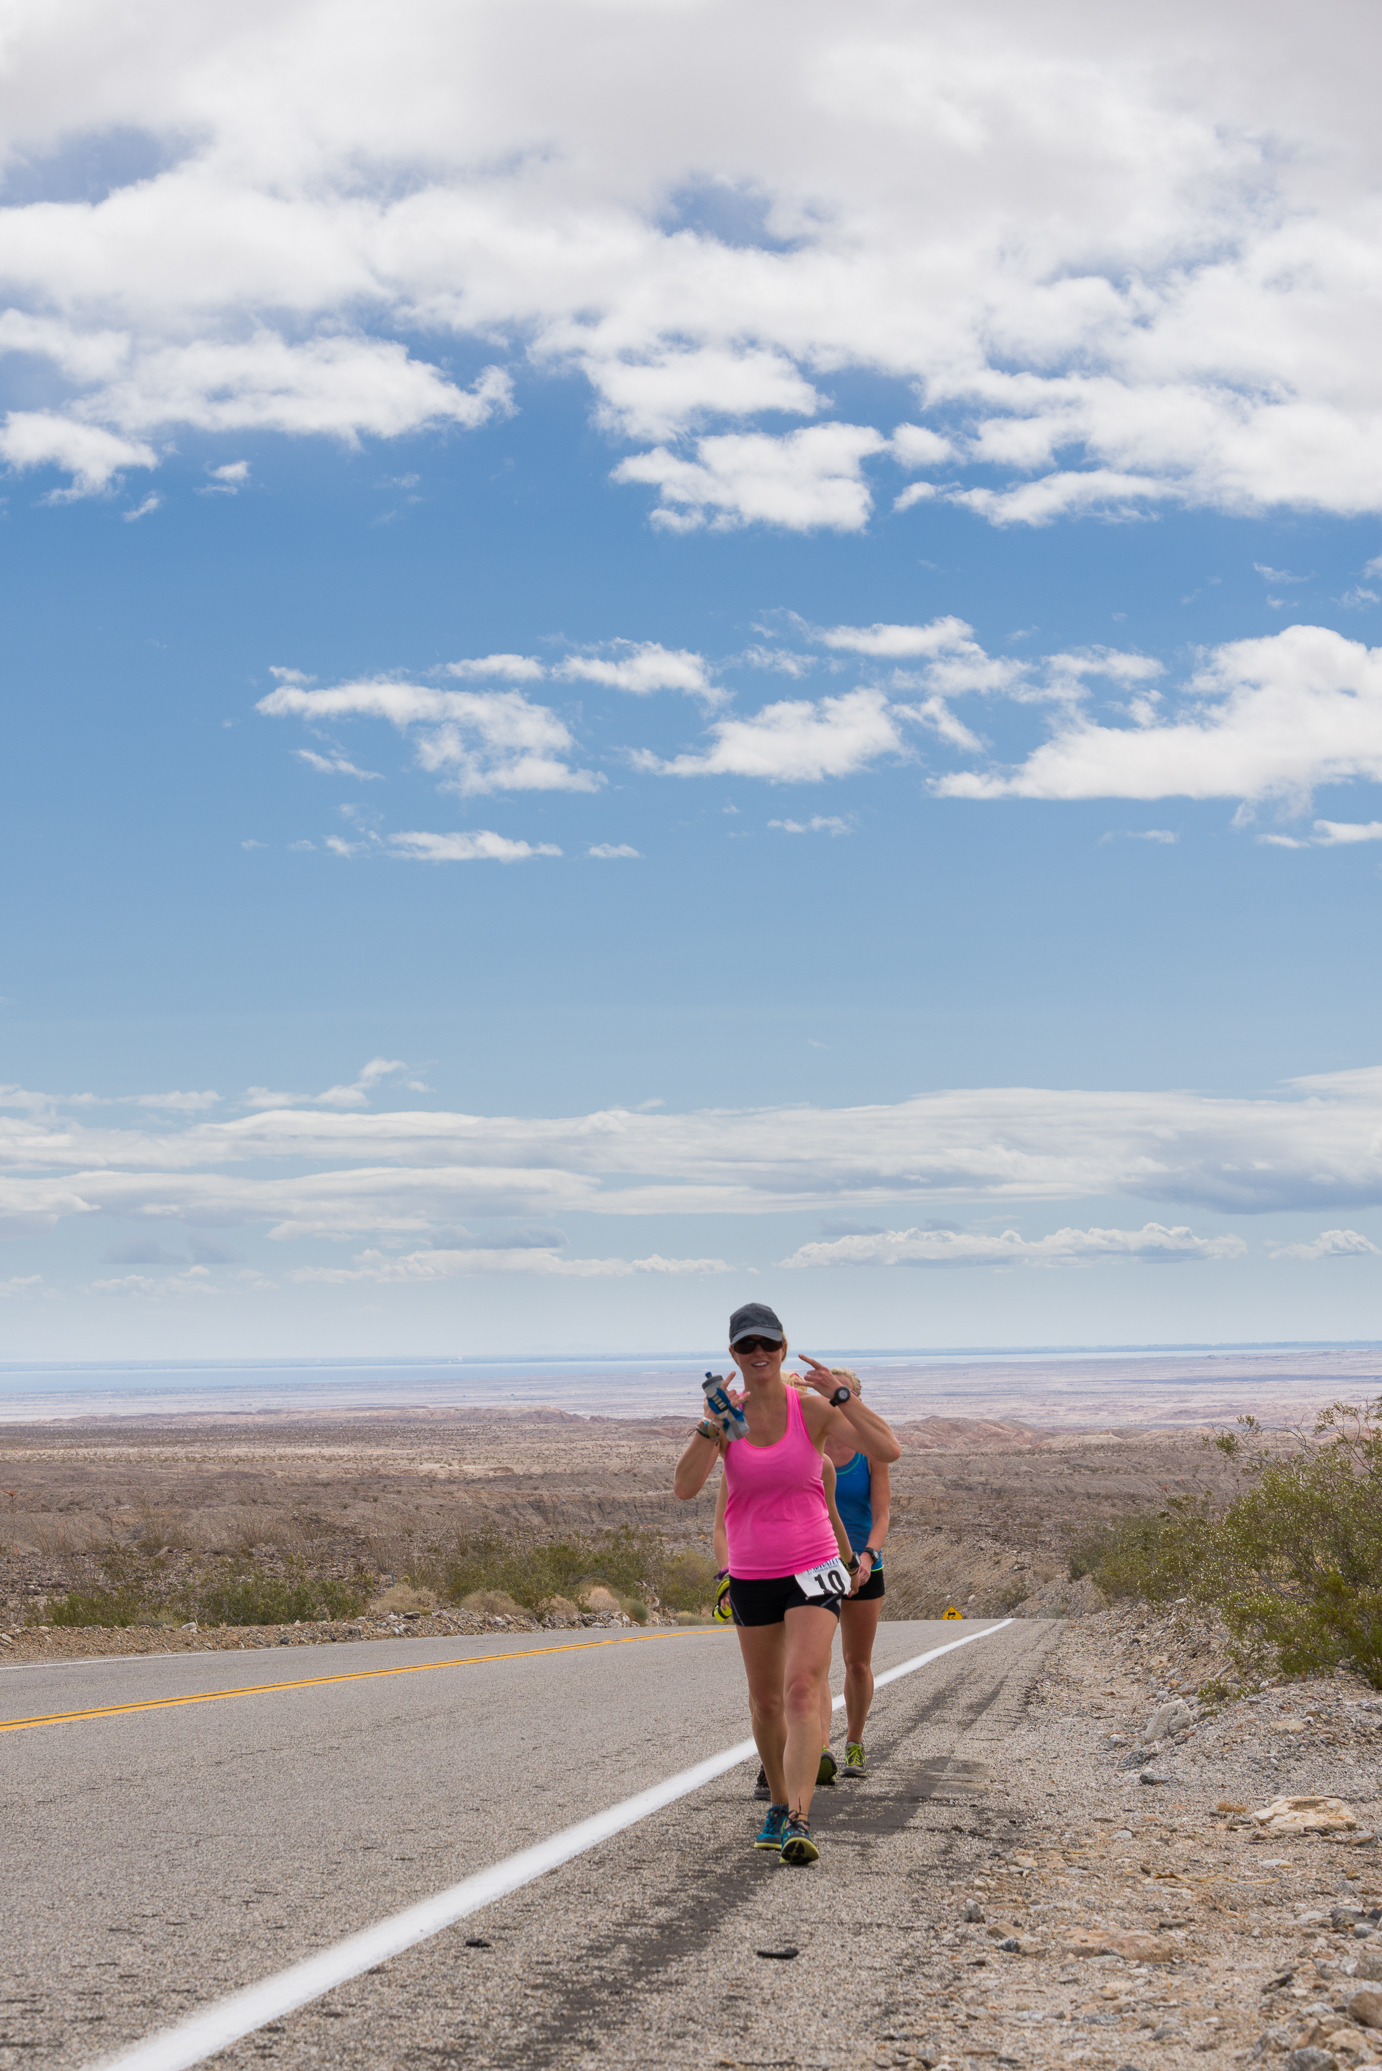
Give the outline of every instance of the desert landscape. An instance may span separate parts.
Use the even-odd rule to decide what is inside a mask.
[[[226,1561],[360,1584],[380,1614],[431,1611],[428,1591],[408,1593],[408,1583],[461,1535],[543,1540],[631,1529],[709,1559],[715,1485],[687,1507],[671,1494],[672,1467],[689,1430],[686,1418],[612,1419],[551,1410],[376,1410],[349,1413],[75,1419],[6,1426],[0,1436],[0,1616],[12,1646],[37,1638],[49,1600],[93,1582],[114,1552],[131,1572],[156,1571],[166,1584]],[[1069,1579],[1069,1549],[1088,1529],[1136,1510],[1221,1486],[1226,1465],[1197,1430],[1050,1431],[1010,1418],[925,1417],[897,1425],[904,1455],[894,1469],[886,1615],[934,1616],[953,1603],[968,1615],[1066,1616],[1090,1607],[1090,1585]],[[113,1644],[209,1644],[164,1623],[108,1635]],[[95,1632],[64,1631],[63,1647],[94,1645]]]

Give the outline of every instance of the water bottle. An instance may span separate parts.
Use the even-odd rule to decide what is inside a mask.
[[[726,1439],[731,1441],[748,1437],[748,1428],[742,1410],[732,1402],[726,1389],[723,1377],[707,1372],[703,1383],[710,1419],[718,1424]]]

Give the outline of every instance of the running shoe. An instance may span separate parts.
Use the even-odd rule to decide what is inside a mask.
[[[811,1836],[809,1825],[805,1820],[789,1818],[785,1823],[780,1851],[781,1862],[795,1866],[807,1866],[819,1860],[819,1850]]]
[[[867,1776],[867,1760],[863,1744],[859,1742],[847,1742],[845,1763],[843,1773],[847,1777],[862,1778]]]
[[[837,1763],[828,1745],[822,1750],[818,1767],[817,1786],[834,1785],[837,1773]]]
[[[760,1767],[753,1792],[753,1797],[758,1800],[771,1802],[771,1792],[764,1768]]]
[[[789,1824],[789,1808],[784,1805],[770,1804],[762,1829],[754,1843],[755,1847],[780,1852]]]

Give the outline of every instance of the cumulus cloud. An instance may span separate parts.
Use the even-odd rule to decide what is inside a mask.
[[[860,526],[869,492],[858,479],[784,483],[763,458],[672,446],[708,421],[821,415],[828,380],[856,373],[909,384],[938,423],[871,432],[893,465],[983,465],[972,507],[1001,524],[1181,500],[1237,511],[1281,504],[1346,512],[1377,509],[1382,478],[1382,388],[1372,322],[1378,283],[1372,102],[1349,35],[1243,38],[1237,14],[1175,4],[1146,16],[1078,0],[1056,19],[998,0],[983,20],[929,10],[841,11],[822,0],[709,1],[620,12],[616,38],[604,0],[418,7],[402,27],[290,0],[252,15],[166,3],[94,17],[82,0],[46,0],[8,53],[7,153],[23,160],[36,197],[2,211],[0,269],[13,313],[0,342],[61,393],[50,411],[75,428],[118,440],[180,424],[358,437],[473,424],[508,406],[508,374],[576,370],[613,433],[656,442],[632,478],[656,486],[664,522]],[[126,130],[149,139],[147,159],[94,200],[43,192],[44,171],[76,143]],[[137,460],[48,449],[86,490]],[[398,343],[405,333],[444,341],[433,364]]]
[[[1024,1265],[1048,1267],[1081,1266],[1114,1260],[1161,1264],[1244,1257],[1248,1246],[1234,1234],[1205,1240],[1183,1226],[1169,1228],[1152,1221],[1138,1230],[1065,1228],[1031,1241],[1012,1229],[995,1236],[926,1228],[847,1235],[831,1241],[809,1243],[780,1263],[793,1267],[848,1266],[910,1266],[933,1267]]]
[[[871,492],[862,474],[862,460],[886,446],[882,435],[870,428],[835,422],[778,436],[761,433],[722,434],[699,439],[693,460],[661,447],[628,458],[613,471],[616,481],[650,484],[661,492],[652,522],[671,531],[690,531],[709,523],[720,530],[758,521],[793,531],[825,529],[851,533],[865,528],[871,509]]]
[[[814,816],[808,821],[803,822],[789,819],[768,821],[769,828],[795,834],[819,832],[834,836],[848,835],[854,831],[851,821],[835,816]]]
[[[59,501],[99,494],[109,489],[123,470],[134,467],[147,468],[157,465],[157,456],[149,445],[102,428],[47,412],[11,411],[0,429],[0,458],[17,472],[40,467],[55,467],[70,473],[70,489],[53,493],[51,500]]]
[[[723,692],[711,682],[705,661],[699,654],[685,650],[669,650],[656,643],[619,640],[609,643],[614,652],[609,657],[589,652],[569,655],[554,671],[558,676],[596,682],[639,695],[666,689],[682,691],[714,703],[722,700]]]
[[[442,775],[442,788],[466,797],[509,790],[595,791],[604,780],[596,773],[569,764],[577,746],[569,728],[552,709],[532,703],[521,690],[456,691],[415,684],[401,678],[376,678],[316,688],[292,671],[274,669],[279,686],[259,701],[256,709],[270,717],[296,716],[314,724],[351,717],[383,718],[405,733],[412,729],[415,756],[422,769]]]
[[[299,1268],[290,1276],[298,1282],[398,1284],[418,1284],[496,1272],[571,1278],[624,1278],[641,1275],[678,1277],[725,1273],[735,1269],[720,1259],[665,1258],[656,1254],[641,1259],[561,1257],[556,1251],[528,1248],[479,1249],[469,1247],[457,1250],[430,1249],[393,1257],[376,1251],[362,1252],[350,1268]]]
[[[1382,779],[1382,653],[1320,626],[1296,625],[1270,637],[1228,643],[1212,651],[1192,677],[1179,708],[1164,713],[1153,698],[1134,699],[1126,715],[1132,723],[1107,725],[1074,708],[1062,713],[1053,736],[1014,770],[958,772],[936,780],[939,795],[979,799],[1010,797],[1065,799],[1116,797],[1150,800],[1169,797],[1303,800],[1319,784]]]
[[[491,679],[495,677],[510,681],[531,681],[541,679],[545,673],[543,664],[537,658],[508,653],[496,653],[487,656],[457,660],[445,665],[445,673],[453,677],[464,679]]]
[[[1323,1231],[1314,1241],[1269,1246],[1272,1258],[1293,1258],[1310,1261],[1326,1258],[1337,1258],[1377,1255],[1378,1247],[1362,1234],[1347,1228]]]
[[[392,852],[408,859],[434,863],[482,861],[517,862],[541,856],[559,857],[563,852],[558,846],[512,839],[488,830],[476,830],[441,834],[423,831],[399,833],[388,838]]]
[[[904,754],[906,746],[887,698],[877,689],[864,688],[816,701],[787,700],[767,706],[751,717],[718,719],[711,728],[712,746],[704,752],[662,760],[646,750],[635,754],[635,765],[645,770],[671,776],[734,775],[761,778],[774,783],[809,782],[848,775],[885,756]]]

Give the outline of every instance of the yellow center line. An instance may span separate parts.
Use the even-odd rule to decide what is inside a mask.
[[[570,1651],[590,1651],[607,1646],[635,1644],[655,1639],[704,1636],[709,1628],[629,1635],[598,1641],[571,1642],[547,1647],[440,1661],[399,1665],[393,1667],[249,1686],[13,1720],[0,1720],[0,1733],[219,1701],[244,1696],[298,1690],[354,1681],[423,1673],[457,1666],[484,1665]]]

